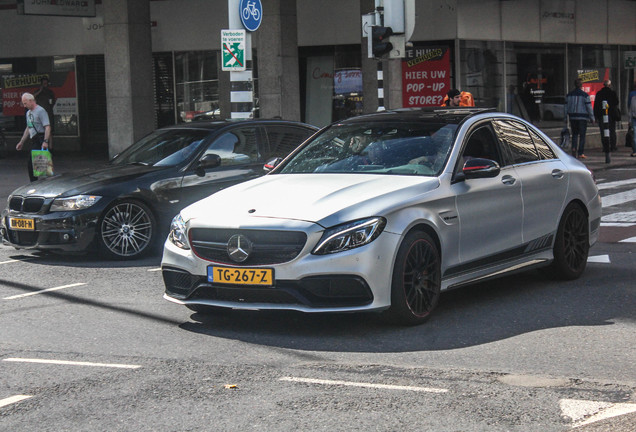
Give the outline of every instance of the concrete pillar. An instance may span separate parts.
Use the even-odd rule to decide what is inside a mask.
[[[403,107],[402,100],[402,59],[390,59],[383,62],[385,69],[385,82],[385,105],[386,109],[395,109]]]
[[[120,152],[156,128],[152,65],[152,52],[149,2],[136,0],[103,0],[106,91],[109,153],[111,157]]]
[[[296,0],[262,0],[263,12],[263,20],[259,29],[253,33],[253,42],[256,49],[257,60],[258,102],[261,118],[269,118],[280,117],[287,120],[300,120],[300,96],[297,27]]]

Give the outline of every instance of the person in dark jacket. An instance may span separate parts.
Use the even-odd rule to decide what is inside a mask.
[[[599,125],[604,152],[617,150],[616,126],[616,122],[620,120],[618,96],[612,88],[610,79],[603,82],[604,87],[596,93],[594,105],[594,115]],[[608,126],[604,123],[603,118],[605,111],[603,108],[603,102],[607,102],[608,108]],[[606,143],[604,132],[605,127],[609,127],[609,143]],[[610,149],[606,149],[607,144],[609,144]]]
[[[586,92],[582,90],[582,80],[578,78],[574,82],[575,88],[567,96],[567,116],[569,117],[572,134],[572,155],[579,158],[586,159],[584,152],[585,140],[588,121],[594,122],[594,116],[591,104],[590,96]]]

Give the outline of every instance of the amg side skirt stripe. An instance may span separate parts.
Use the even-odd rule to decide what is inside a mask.
[[[481,269],[492,267],[503,263],[534,254],[540,251],[549,249],[553,246],[554,234],[548,234],[548,235],[538,238],[520,246],[500,253],[448,268],[444,273],[443,277],[446,278],[454,277]]]

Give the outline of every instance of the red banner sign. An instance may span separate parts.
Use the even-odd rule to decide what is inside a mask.
[[[450,53],[448,47],[427,47],[425,48],[411,48],[407,50],[405,59],[402,63],[403,101],[403,107],[441,106],[444,97],[450,89]]]
[[[5,116],[21,116],[25,114],[25,109],[22,105],[21,100],[22,95],[26,92],[34,94],[38,89],[40,84],[41,77],[48,77],[50,81],[50,87],[57,99],[66,98],[76,98],[75,71],[70,72],[46,74],[37,74],[3,77],[2,100],[2,114]],[[65,80],[61,86],[54,86],[53,83],[59,80]]]

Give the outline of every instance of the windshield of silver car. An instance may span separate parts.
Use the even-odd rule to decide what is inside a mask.
[[[158,130],[143,138],[125,150],[111,162],[116,165],[126,165],[131,164],[157,166],[172,166],[177,165],[186,160],[195,152],[199,144],[211,132],[206,130],[186,129],[167,129],[165,130]]]
[[[322,133],[306,145],[279,169],[275,172],[281,174],[306,173],[363,173],[434,176],[441,172],[452,144],[457,126],[453,124],[402,122],[381,124],[375,123],[334,125]]]

